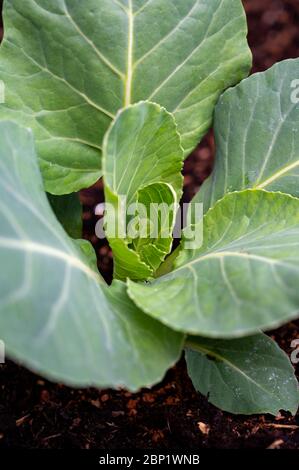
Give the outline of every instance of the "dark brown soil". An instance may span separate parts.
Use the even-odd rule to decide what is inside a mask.
[[[293,418],[284,413],[275,418],[268,416],[234,416],[220,411],[208,403],[206,399],[195,392],[186,373],[184,359],[169,372],[163,383],[151,390],[144,390],[134,395],[124,391],[74,390],[64,386],[50,383],[19,366],[10,362],[0,368],[0,448],[70,448],[103,449],[164,449],[233,448],[278,448],[299,449],[299,415]],[[249,20],[249,39],[254,55],[254,71],[266,69],[279,60],[299,56],[299,0],[244,0]],[[97,203],[103,201],[102,185],[100,181],[91,189],[82,191],[81,197],[84,208],[84,236],[93,242],[97,251],[100,269],[109,283],[111,279],[112,257],[106,242],[100,242],[93,236],[95,223],[94,208]],[[186,161],[184,172],[185,178],[185,202],[191,198],[211,171],[214,151],[213,137],[211,132],[199,147]],[[289,355],[291,340],[299,337],[299,322],[294,322],[272,334],[281,346]]]

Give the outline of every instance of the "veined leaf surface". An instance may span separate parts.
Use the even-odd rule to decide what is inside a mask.
[[[191,347],[186,350],[186,360],[189,374],[196,389],[208,398],[210,402],[221,409],[232,413],[243,414],[270,413],[275,416],[282,410],[290,411],[294,416],[298,408],[299,396],[298,383],[295,376],[293,368],[287,356],[272,339],[263,334],[259,334],[245,338],[230,340],[216,340],[198,337],[190,337],[186,343]]]
[[[171,251],[173,241],[172,234],[175,223],[177,211],[179,207],[178,199],[180,195],[180,190],[177,195],[172,186],[166,183],[155,183],[140,190],[137,197],[138,203],[143,205],[143,207],[147,223],[145,224],[148,236],[133,240],[134,248],[140,256],[142,260],[152,268],[153,272],[157,270],[167,254]],[[151,233],[151,229],[155,229],[155,233]]]
[[[210,126],[214,106],[221,92],[247,75],[251,64],[251,57],[246,38],[247,30],[245,14],[240,0],[25,0],[6,0],[4,6],[5,35],[0,54],[0,77],[6,84],[6,103],[0,112],[3,119],[13,119],[34,129],[40,163],[47,191],[57,194],[75,192],[94,183],[100,175],[102,138],[119,109],[141,100],[155,101],[174,113],[183,137],[183,145],[186,155],[193,149]]]
[[[215,115],[215,136],[217,150],[215,168],[210,178],[205,182],[193,202],[203,202],[205,212],[228,192],[249,188],[264,189],[270,191],[279,191],[299,197],[299,111],[298,94],[295,88],[296,80],[299,76],[299,59],[280,62],[267,71],[253,75],[234,88],[227,91],[222,95],[217,105]]]
[[[1,219],[0,232],[0,324],[1,338],[5,343],[8,355],[21,361],[30,368],[48,377],[71,385],[124,386],[132,390],[155,383],[161,379],[166,371],[179,357],[182,345],[183,337],[164,327],[141,312],[127,296],[125,283],[116,282],[109,288],[96,271],[95,256],[88,242],[73,242],[66,234],[52,212],[44,191],[33,146],[32,134],[13,123],[1,122],[0,127],[0,202]]]
[[[299,199],[280,193],[272,193],[262,190],[246,190],[242,192],[229,194],[215,205],[203,218],[203,247],[192,250],[183,248],[174,262],[174,267],[172,272],[144,285],[128,281],[130,297],[148,314],[177,330],[205,336],[224,338],[245,336],[263,329],[269,329],[299,316]]]
[[[180,139],[173,116],[158,105],[147,102],[140,102],[121,111],[105,136],[103,147],[103,171],[105,187],[105,201],[115,207],[111,218],[108,210],[106,216],[108,227],[112,221],[112,230],[125,228],[125,233],[115,236],[108,228],[107,235],[114,254],[114,273],[116,278],[123,279],[129,277],[136,280],[149,278],[153,273],[155,265],[162,261],[171,248],[171,237],[175,221],[176,212],[172,210],[168,226],[163,226],[163,232],[155,239],[132,240],[129,236],[127,228],[134,217],[126,213],[130,206],[140,203],[147,209],[151,203],[161,204],[166,203],[168,207],[178,204],[182,193],[183,178],[181,173],[183,161],[183,151],[180,143]],[[163,214],[163,223],[166,218]]]

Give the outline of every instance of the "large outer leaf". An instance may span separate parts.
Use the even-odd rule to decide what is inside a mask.
[[[155,318],[176,329],[204,336],[223,337],[245,336],[260,329],[269,329],[299,315],[299,199],[279,193],[269,193],[263,190],[248,190],[238,193],[231,193],[215,205],[203,218],[203,245],[200,249],[192,250],[183,248],[175,261],[173,271],[146,285],[138,284],[129,281],[129,294],[138,306]]]
[[[134,390],[158,381],[179,356],[183,338],[146,317],[128,298],[125,285],[117,281],[110,289],[95,271],[95,259],[85,242],[81,242],[82,251],[65,233],[52,212],[42,186],[42,182],[37,166],[31,136],[27,131],[11,123],[1,122],[0,127],[1,150],[0,155],[0,207],[1,215],[0,238],[0,335],[10,356],[19,359],[32,369],[51,378],[75,385],[121,386]]]
[[[299,394],[298,385],[293,368],[286,354],[280,349],[276,343],[264,334],[233,340],[215,340],[198,337],[190,337],[187,344],[192,348],[186,350],[186,357],[188,372],[196,389],[208,397],[209,401],[221,409],[232,413],[243,414],[268,413],[275,415],[281,410],[289,411],[295,415],[298,408]]]
[[[33,128],[35,133],[39,158],[47,190],[56,194],[61,194],[75,191],[94,182],[100,176],[100,156],[103,136],[118,109],[144,99],[158,102],[175,113],[186,154],[195,146],[210,125],[213,109],[219,95],[225,88],[240,81],[249,71],[251,58],[246,39],[247,29],[241,0],[27,0],[6,0],[4,10],[5,34],[0,57],[0,77],[6,84],[6,104],[1,113],[4,118],[13,118]]]
[[[173,116],[158,105],[147,102],[140,102],[121,111],[105,136],[103,147],[103,171],[105,186],[105,201],[115,207],[115,213],[121,206],[121,196],[126,198],[126,210],[131,204],[139,202],[147,207],[150,202],[163,203],[169,202],[166,190],[167,188],[173,204],[178,204],[182,193],[183,178],[181,172],[183,161],[183,151],[180,144],[180,139]],[[109,229],[107,235],[114,254],[114,273],[116,278],[123,279],[129,277],[133,279],[146,279],[153,273],[152,264],[142,261],[141,256],[130,247],[132,240],[125,238],[121,239],[109,236]],[[169,234],[171,238],[176,215],[174,211],[170,221]],[[169,243],[166,252],[161,254],[161,261],[171,249],[171,243]],[[151,242],[161,249],[160,238]],[[117,217],[117,226],[121,225],[122,217]],[[107,221],[112,219],[108,211],[107,211]],[[160,195],[164,196],[159,200]]]
[[[283,61],[265,72],[256,74],[245,80],[238,86],[225,92],[221,97],[216,108],[215,117],[215,134],[217,150],[215,167],[212,175],[203,185],[201,189],[194,199],[194,202],[203,202],[205,212],[226,193],[247,188],[257,188],[285,192],[299,197],[299,140],[298,136],[299,116],[299,105],[290,98],[294,92],[292,85],[293,80],[299,77],[299,59]]]

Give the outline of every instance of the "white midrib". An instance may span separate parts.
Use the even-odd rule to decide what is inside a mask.
[[[128,19],[128,42],[127,65],[127,72],[125,86],[125,106],[129,106],[131,103],[132,84],[133,68],[133,46],[134,38],[133,40],[134,32],[134,18],[133,11],[132,0],[127,0],[129,1],[128,6],[128,13],[127,11]]]
[[[285,167],[279,171],[263,182],[254,187],[257,189],[262,189],[268,186],[273,182],[281,177],[286,174],[293,169],[299,166],[299,158],[297,161]]]
[[[221,252],[217,252],[211,253],[201,256],[193,261],[187,262],[181,266],[173,270],[172,273],[175,273],[188,267],[199,263],[205,260],[210,259],[222,259],[225,257],[233,257],[244,258],[250,260],[250,259],[266,263],[273,265],[283,265],[290,268],[299,269],[289,264],[280,260],[273,259],[250,253],[246,253],[227,251],[223,251]]]
[[[45,245],[27,240],[19,240],[0,237],[0,248],[4,248],[6,249],[39,254],[44,256],[59,259],[63,261],[70,266],[81,271],[94,280],[98,282],[100,281],[100,277],[82,261],[74,255],[65,252],[50,246]]]

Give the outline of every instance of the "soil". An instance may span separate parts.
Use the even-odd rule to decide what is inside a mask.
[[[222,412],[209,404],[205,398],[195,392],[187,375],[183,357],[179,364],[168,372],[163,382],[151,390],[143,390],[137,394],[121,391],[91,389],[77,390],[51,383],[33,374],[20,366],[10,362],[0,367],[0,448],[29,448],[136,449],[187,449],[192,450],[200,448],[276,448],[299,449],[299,414],[295,417],[282,413],[275,418],[268,415],[254,416],[236,416]],[[299,0],[244,0],[249,22],[249,40],[254,56],[253,72],[263,70],[280,60],[299,56]],[[99,242],[93,234],[97,219],[93,212],[96,204],[103,201],[102,183],[98,182],[94,187],[80,192],[84,210],[84,237],[92,241],[98,254],[99,267],[107,281],[111,282],[112,256],[106,241]],[[184,200],[188,201],[197,191],[205,178],[210,174],[213,163],[214,148],[213,137],[211,132],[186,161],[184,170],[185,180]],[[292,339],[299,338],[299,322],[293,322],[271,334],[285,351],[290,355]],[[299,366],[296,373],[299,377]]]

